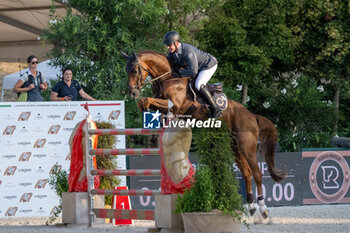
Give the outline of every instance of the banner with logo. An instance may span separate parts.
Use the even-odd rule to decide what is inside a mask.
[[[276,168],[287,172],[286,178],[278,184],[269,175],[267,164],[264,158],[261,154],[257,154],[258,164],[263,177],[262,188],[267,206],[295,206],[307,204],[350,203],[350,172],[349,168],[350,160],[350,150],[329,150],[325,148],[318,151],[310,151],[296,152],[283,152],[275,154],[275,162]],[[160,169],[160,156],[153,155],[142,157],[129,157],[130,169]],[[155,190],[160,190],[160,185],[161,177],[155,176],[151,178],[136,176],[130,178],[130,189]],[[143,196],[137,197],[131,196],[131,204],[134,209],[154,209],[155,204],[153,196]],[[236,164],[232,164],[241,187],[240,191],[245,200],[245,186],[239,170]],[[189,159],[194,166],[199,163],[196,153],[189,153]],[[254,181],[252,178],[254,200],[257,201],[257,189]]]
[[[1,161],[0,166],[0,217],[25,217],[50,216],[56,211],[56,207],[59,203],[59,199],[48,183],[49,176],[56,165],[60,169],[69,170],[70,160],[70,150],[68,141],[72,131],[77,123],[86,118],[87,112],[84,108],[86,101],[76,101],[74,102],[8,102],[0,104],[0,157]],[[125,113],[123,101],[96,101],[87,103],[93,121],[104,121],[112,123],[117,128],[125,128]],[[117,136],[116,148],[125,148],[125,135]],[[118,165],[118,169],[126,169],[125,156],[118,156],[117,161]],[[122,185],[126,185],[125,177],[121,177]]]
[[[318,204],[341,203],[350,203],[350,171],[349,167],[350,161],[350,150],[330,150],[328,151],[302,151],[303,161],[303,174],[305,178],[304,187],[304,193],[303,204]]]

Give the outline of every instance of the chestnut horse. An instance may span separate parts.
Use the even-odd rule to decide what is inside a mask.
[[[274,158],[275,146],[278,138],[277,131],[271,121],[264,117],[252,113],[242,105],[232,100],[228,100],[228,106],[220,119],[226,123],[234,135],[235,141],[230,144],[236,157],[236,162],[241,172],[246,185],[248,207],[251,215],[255,213],[256,209],[254,205],[251,177],[253,175],[257,188],[260,211],[265,219],[268,215],[268,210],[264,202],[262,190],[262,174],[259,168],[256,155],[258,142],[260,140],[262,151],[268,166],[268,170],[271,176],[276,182],[280,182],[285,176],[285,173],[277,170],[274,165]],[[208,109],[197,102],[193,101],[193,96],[190,92],[188,86],[189,78],[173,78],[171,75],[172,68],[166,56],[152,51],[143,51],[137,54],[133,53],[130,57],[121,51],[122,55],[127,59],[126,70],[128,75],[129,89],[129,93],[132,98],[138,98],[145,83],[146,78],[149,76],[153,79],[152,89],[153,97],[149,97],[141,98],[138,102],[138,107],[142,110],[149,109],[160,110],[163,114],[168,114],[168,99],[172,101],[173,105],[170,110],[175,115],[186,115],[190,113],[194,118],[203,120],[208,118]]]

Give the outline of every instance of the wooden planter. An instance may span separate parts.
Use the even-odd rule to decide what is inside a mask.
[[[240,226],[241,224],[237,221],[233,220],[232,216],[228,215],[225,215],[220,211],[215,210],[210,212],[189,212],[181,213],[184,224],[185,233],[223,233],[221,232],[229,233],[235,233],[240,232]]]

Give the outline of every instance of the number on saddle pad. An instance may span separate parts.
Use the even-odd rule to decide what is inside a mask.
[[[218,83],[210,84],[212,83],[207,83],[207,86],[210,92],[213,97],[217,107],[218,108],[222,111],[226,109],[228,104],[227,98],[225,94],[223,92],[223,83]]]

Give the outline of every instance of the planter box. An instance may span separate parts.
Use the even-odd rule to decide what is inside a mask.
[[[168,195],[155,195],[155,224],[156,228],[168,229],[168,230],[172,229],[173,230],[183,230],[183,224],[181,215],[178,213],[173,213],[176,208],[176,202],[177,194],[170,194]]]
[[[228,215],[224,215],[221,211],[213,211],[209,212],[191,212],[181,213],[184,225],[185,233],[223,233],[235,233],[240,232],[240,226],[241,224],[237,221],[233,220],[232,216]]]

